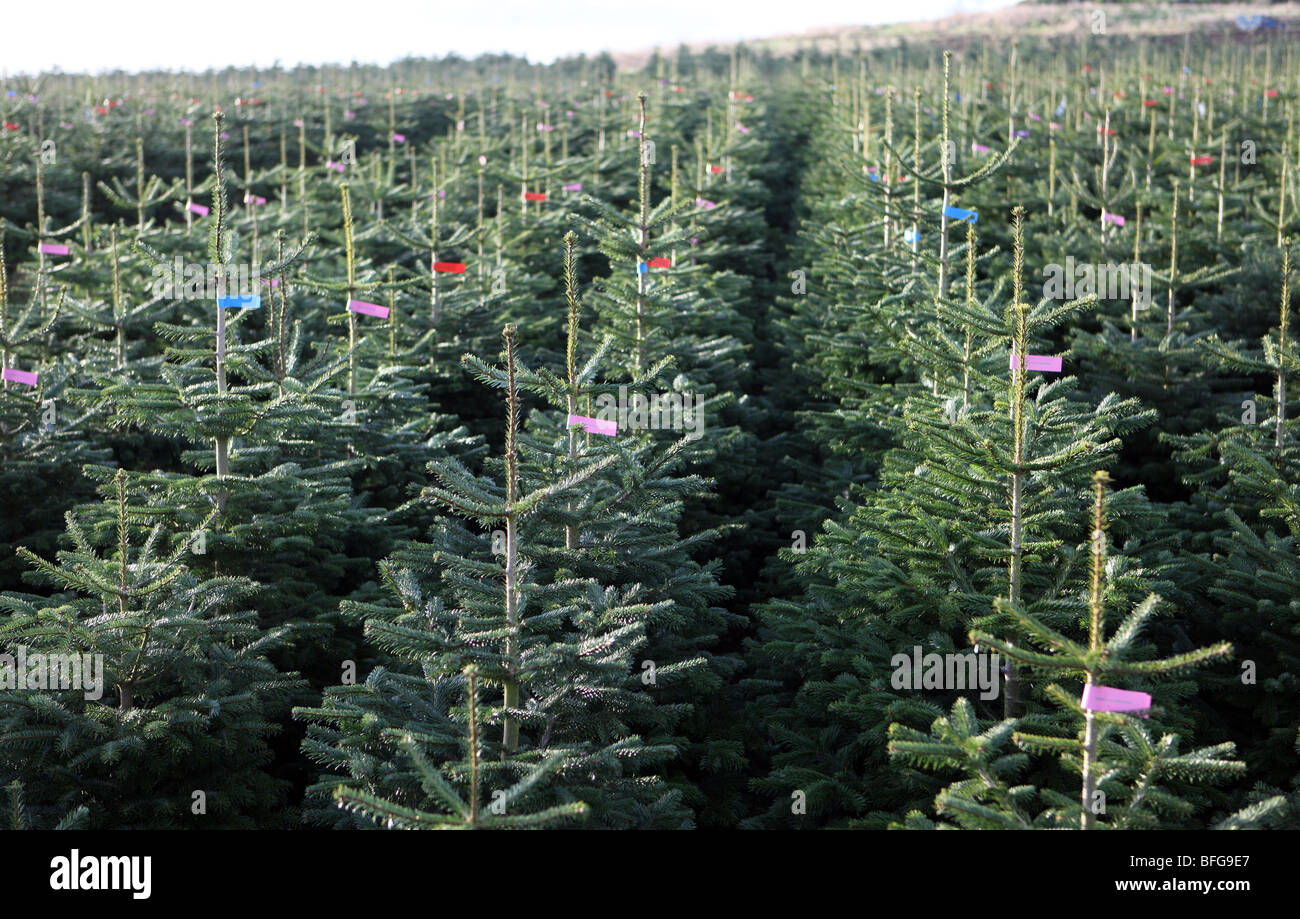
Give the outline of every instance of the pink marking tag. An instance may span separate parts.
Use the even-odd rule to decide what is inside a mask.
[[[972,142],[972,151],[976,153],[987,153],[991,150],[988,146]]]
[[[1026,355],[1026,370],[1058,373],[1062,372],[1062,359],[1058,357],[1033,355]],[[1009,364],[1010,369],[1018,369],[1018,355],[1012,351]]]
[[[751,131],[749,128],[738,122],[737,121],[736,127],[739,132],[743,134],[747,134]]]
[[[340,163],[336,163],[328,159],[326,163],[326,168],[335,171],[339,173],[343,173],[345,169],[344,165]]]
[[[1115,688],[1090,684],[1084,687],[1081,703],[1084,709],[1092,711],[1125,712],[1139,713],[1143,718],[1148,718],[1152,700],[1151,695],[1143,692],[1121,690]]]
[[[262,205],[266,203],[266,198],[245,193],[244,202],[249,203],[256,205]]]
[[[194,203],[190,203],[188,206],[188,210],[200,216],[207,216],[210,212],[210,208],[205,206]]]
[[[1040,121],[1043,119],[1039,115],[1032,113],[1028,113],[1028,119],[1035,121]]]
[[[1119,215],[1103,212],[1102,217],[1103,222],[1112,224],[1118,226],[1124,226],[1126,221],[1124,217]]]
[[[702,198],[696,198],[696,206],[706,209],[711,209],[716,207],[716,203]]]
[[[0,373],[0,379],[14,382],[29,386],[33,386],[37,385],[38,373],[34,372],[28,372],[10,368],[4,368]]]
[[[389,308],[384,306],[357,300],[348,300],[348,309],[352,312],[383,318],[387,318],[390,312]]]
[[[570,192],[581,192],[583,187],[581,183],[574,183],[561,186],[563,191]]]
[[[595,433],[614,437],[617,433],[617,421],[606,421],[577,415],[569,414],[566,427],[582,426],[588,433]]]
[[[395,143],[405,143],[406,139],[405,135],[398,133],[393,133],[392,138]]]
[[[41,243],[38,248],[41,253],[53,255],[69,255],[69,247],[61,244],[45,243]]]

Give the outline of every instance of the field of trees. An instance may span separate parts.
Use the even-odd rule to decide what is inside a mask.
[[[664,53],[632,73],[602,55],[540,66],[507,57],[193,74],[9,77],[0,87],[0,771],[6,828],[1300,828],[1300,349],[1293,320],[1300,141],[1296,48],[1285,29],[1132,41],[1113,35],[770,56],[746,50]]]

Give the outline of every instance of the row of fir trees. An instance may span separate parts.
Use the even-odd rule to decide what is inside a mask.
[[[656,54],[641,72],[617,72],[607,57],[536,66],[506,58],[341,68],[0,80],[0,257],[0,774],[12,828],[1293,828],[1300,817],[1300,412],[1290,398],[1300,367],[1291,314],[1300,145],[1293,46],[1271,41],[1141,43],[1089,35],[1082,41],[846,52]],[[923,655],[958,657],[991,679],[977,686],[911,676]],[[1142,712],[1100,711],[1087,701],[1098,686],[1151,695]],[[75,659],[82,684],[33,676]],[[1097,280],[1115,264],[1132,283],[1119,292]],[[1046,283],[1067,265],[1068,290]]]

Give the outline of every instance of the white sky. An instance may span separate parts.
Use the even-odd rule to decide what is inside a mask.
[[[439,57],[453,52],[469,59],[483,53],[511,52],[541,63],[572,54],[675,46],[678,42],[758,38],[825,27],[919,20],[1014,5],[1015,0],[672,0],[471,0],[455,3],[439,0],[313,0],[15,0],[6,3],[0,34],[0,70],[10,75],[61,68],[66,73],[161,69],[203,70],[213,67],[311,63],[389,63],[404,56]]]

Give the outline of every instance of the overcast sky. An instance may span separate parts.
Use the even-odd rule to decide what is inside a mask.
[[[454,52],[464,57],[507,51],[540,63],[582,52],[632,50],[687,41],[730,40],[801,32],[819,27],[928,19],[953,13],[1013,6],[1014,0],[689,0],[471,0],[462,3],[445,0],[323,0],[311,3],[291,0],[12,0],[4,4],[0,68],[9,75],[61,68],[65,72],[165,69],[205,70],[211,67],[311,63],[389,63],[404,56],[435,57]]]

